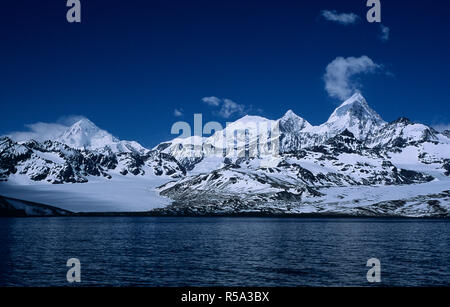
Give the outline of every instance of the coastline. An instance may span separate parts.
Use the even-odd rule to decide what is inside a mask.
[[[0,195],[0,217],[20,217],[24,218],[37,217],[155,217],[182,218],[186,217],[193,218],[263,218],[284,218],[288,219],[293,218],[321,218],[325,219],[329,218],[348,219],[380,219],[413,220],[450,220],[450,216],[404,216],[387,214],[375,215],[356,215],[341,213],[284,213],[262,212],[249,212],[217,213],[209,212],[201,213],[189,211],[182,212],[177,212],[167,211],[163,208],[155,209],[150,211],[134,212],[74,212],[45,204],[21,200]],[[11,207],[11,202],[15,203],[19,202],[38,210],[30,212],[29,210]],[[33,214],[33,212],[42,212],[39,214]]]

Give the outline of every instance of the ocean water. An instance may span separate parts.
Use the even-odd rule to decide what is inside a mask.
[[[136,217],[70,217],[66,218],[0,218],[0,286],[222,286],[374,286],[367,281],[366,274],[369,269],[366,265],[368,258],[378,258],[381,263],[381,281],[378,286],[450,286],[450,221],[444,220],[296,218],[170,218]],[[81,263],[81,282],[70,284],[66,279],[67,268],[66,263],[69,258],[78,258]]]

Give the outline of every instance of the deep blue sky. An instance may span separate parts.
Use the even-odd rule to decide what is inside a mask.
[[[83,115],[120,138],[136,140],[149,147],[170,138],[170,127],[177,120],[191,121],[195,112],[203,113],[205,121],[220,120],[200,98],[207,96],[227,97],[240,104],[262,109],[261,115],[274,119],[281,117],[290,108],[315,125],[325,121],[339,102],[327,96],[323,80],[326,66],[338,56],[367,56],[384,67],[389,74],[379,73],[361,78],[362,92],[372,107],[388,122],[402,116],[431,125],[450,123],[450,30],[449,5],[447,1],[382,1],[382,23],[390,28],[390,40],[384,43],[379,40],[379,24],[369,24],[365,18],[367,10],[365,0],[325,1],[181,0],[130,0],[124,1],[82,0],[82,24],[69,24],[66,20],[66,0],[44,1],[15,0],[2,3],[0,14],[0,69],[1,134],[24,129],[24,124],[39,122],[54,122],[64,115]],[[357,13],[361,18],[357,24],[346,26],[326,21],[319,16],[322,9]],[[176,118],[173,114],[175,108],[182,108],[184,116]]]

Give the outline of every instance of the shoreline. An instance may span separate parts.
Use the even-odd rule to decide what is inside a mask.
[[[21,200],[0,195],[0,210],[0,218],[27,218],[66,217],[156,217],[161,218],[165,217],[170,218],[269,218],[278,218],[287,219],[302,218],[306,219],[310,218],[327,219],[374,219],[419,220],[450,220],[450,216],[430,216],[421,217],[407,216],[385,215],[361,215],[322,213],[281,213],[259,212],[212,213],[198,213],[190,212],[182,214],[181,213],[165,212],[160,209],[156,211],[130,212],[73,212],[49,205]],[[8,201],[19,202],[29,206],[44,210],[50,210],[51,213],[43,214],[33,214],[27,213],[25,209],[8,208],[4,206]]]

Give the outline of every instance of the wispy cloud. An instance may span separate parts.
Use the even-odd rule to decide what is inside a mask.
[[[325,10],[321,11],[321,16],[326,20],[344,25],[349,25],[354,24],[359,20],[359,16],[353,13],[340,13],[334,10]]]
[[[254,110],[253,106],[247,106],[243,104],[240,104],[230,99],[226,98],[220,98],[213,96],[210,97],[206,97],[202,98],[202,101],[210,106],[217,108],[219,108],[212,113],[218,116],[227,119],[233,116],[242,116],[247,114],[250,112],[262,113],[262,109],[258,108]]]
[[[382,42],[387,42],[389,40],[390,32],[390,28],[381,24],[380,26],[381,32],[381,33],[379,37]]]
[[[26,131],[18,131],[9,133],[6,135],[17,142],[30,140],[43,141],[56,138],[62,134],[68,127],[60,124],[52,123],[37,122],[39,123],[29,124],[25,125]]]
[[[85,119],[86,117],[78,115],[72,115],[59,118],[56,122],[53,123],[39,122],[25,125],[25,131],[17,131],[11,132],[5,135],[18,142],[31,140],[42,141],[54,139],[58,137],[69,127],[76,122],[82,119]]]
[[[224,99],[220,110],[218,113],[218,115],[224,118],[229,118],[235,114],[240,116],[246,114],[246,110],[245,112],[246,107],[243,105],[237,103],[229,99]]]
[[[338,57],[326,66],[326,71],[323,78],[325,83],[325,89],[330,97],[337,98],[341,100],[344,100],[351,96],[355,91],[359,90],[360,86],[354,78],[356,75],[374,73],[381,69],[382,67],[367,56],[364,55],[358,58],[354,57]]]
[[[173,113],[175,117],[179,117],[183,116],[183,109],[180,108],[180,109],[175,108]]]
[[[202,98],[202,101],[207,104],[211,106],[219,106],[222,100],[214,96],[209,96],[211,97],[206,97]]]
[[[66,116],[63,116],[58,119],[57,119],[56,123],[59,124],[66,126],[70,126],[79,121],[85,119],[89,120],[88,119],[86,116],[80,115],[70,115]]]

